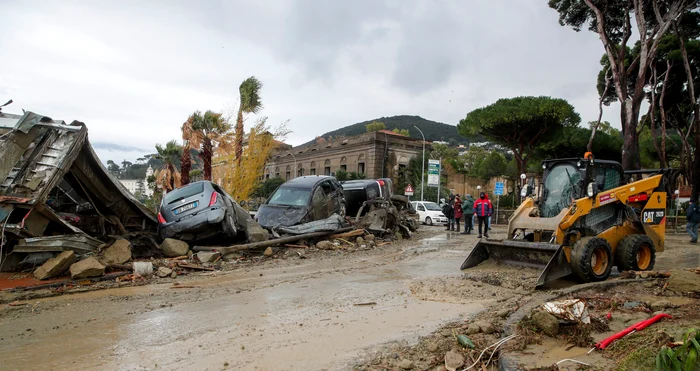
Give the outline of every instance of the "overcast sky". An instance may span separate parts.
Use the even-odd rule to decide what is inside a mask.
[[[558,24],[558,14],[543,0],[493,0],[417,1],[409,0],[365,1],[323,0],[175,1],[119,0],[99,1],[1,0],[0,5],[0,101],[15,100],[4,112],[21,113],[21,108],[66,121],[79,120],[88,124],[90,139],[102,160],[131,160],[153,151],[154,144],[180,138],[179,127],[194,110],[229,110],[237,108],[238,85],[252,74],[263,82],[262,98],[269,124],[289,120],[290,144],[301,144],[324,132],[377,117],[407,114],[455,125],[471,110],[503,98],[524,95],[548,95],[567,99],[580,112],[583,123],[597,119],[598,105],[595,83],[603,48],[598,36],[588,31],[577,32]],[[610,106],[603,117],[619,127],[619,107]]]

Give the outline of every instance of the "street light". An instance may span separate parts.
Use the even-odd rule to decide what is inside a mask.
[[[425,179],[424,176],[425,156],[425,138],[422,131],[416,126],[414,125],[415,128],[420,132],[423,139],[423,143],[422,162],[421,183],[421,201],[423,201],[424,200],[423,195],[424,183]]]
[[[523,173],[520,175],[521,183],[521,203],[522,203],[524,196],[522,190],[524,186],[524,182],[527,176]]]
[[[292,156],[294,160],[294,173],[297,174],[298,174],[297,164],[295,155],[291,152],[289,152],[289,155],[293,155]],[[297,177],[297,175],[295,175],[292,179]]]

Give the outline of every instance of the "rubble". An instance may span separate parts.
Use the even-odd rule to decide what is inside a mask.
[[[57,256],[48,260],[41,266],[34,271],[34,275],[37,279],[42,280],[59,276],[67,271],[73,263],[75,263],[77,259],[76,254],[72,251],[64,251]]]
[[[102,276],[105,271],[105,266],[100,263],[97,259],[93,257],[88,258],[73,264],[70,267],[70,273],[72,279],[78,279],[94,277]]]
[[[463,355],[450,349],[445,355],[445,368],[450,371],[455,371],[460,368],[464,366],[465,360]]]
[[[213,262],[221,256],[222,255],[218,252],[207,252],[203,251],[195,254],[195,255],[200,262],[205,263],[209,263]]]
[[[316,247],[320,250],[326,250],[333,249],[333,243],[329,241],[325,240],[324,240],[317,242]]]
[[[248,242],[260,242],[267,241],[270,237],[269,232],[253,219],[246,219],[246,227],[245,231]]]
[[[266,247],[268,248],[264,251],[263,255],[269,257],[273,255],[274,255],[274,253],[272,249],[272,247]]]
[[[132,246],[130,242],[122,239],[118,239],[109,247],[105,250],[103,256],[102,261],[105,265],[116,264],[122,264],[127,262],[132,259],[131,252]]]
[[[189,250],[189,246],[186,242],[170,238],[166,238],[160,245],[164,256],[169,257],[175,257],[187,255]]]
[[[559,334],[559,322],[556,317],[546,312],[538,311],[533,313],[531,319],[533,326],[547,334],[554,337]]]
[[[159,267],[157,273],[156,273],[158,277],[163,278],[171,276],[171,275],[173,272],[173,270],[167,267]]]
[[[700,292],[700,274],[695,273],[687,270],[679,269],[675,269],[670,271],[670,277],[668,281],[668,285],[667,289],[674,292],[679,293],[683,293]]]

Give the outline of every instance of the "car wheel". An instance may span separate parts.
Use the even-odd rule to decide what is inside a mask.
[[[428,225],[432,226],[433,224],[432,219],[430,217],[426,217],[425,222],[426,225]]]

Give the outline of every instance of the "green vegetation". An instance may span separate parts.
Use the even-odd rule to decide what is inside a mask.
[[[269,198],[276,189],[286,181],[280,177],[274,177],[268,179],[261,183],[259,187],[255,191],[253,194],[254,197],[260,197],[265,199]]]
[[[344,170],[340,169],[335,172],[335,178],[339,181],[344,181],[348,180],[348,172]]]
[[[365,125],[366,131],[367,132],[373,132],[383,130],[387,129],[386,128],[385,124],[383,122],[375,121]]]
[[[692,328],[684,333],[682,345],[672,349],[667,346],[663,346],[656,357],[656,370],[661,371],[669,370],[688,371],[700,370],[700,363],[698,363],[698,353],[700,353],[700,329]]]

